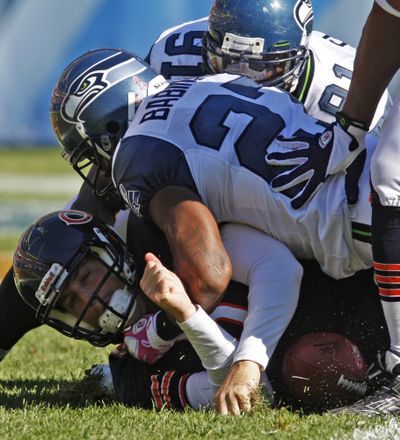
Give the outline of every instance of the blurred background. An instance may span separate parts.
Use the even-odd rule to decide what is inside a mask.
[[[154,41],[162,31],[178,24],[208,15],[212,0],[149,0],[145,2],[125,0],[0,0],[0,209],[0,278],[5,266],[9,265],[9,259],[20,233],[40,215],[56,209],[61,209],[77,190],[81,182],[70,167],[59,157],[55,139],[51,130],[48,113],[50,95],[55,82],[66,65],[87,50],[102,47],[118,47],[126,49],[145,57]],[[313,0],[315,17],[314,28],[356,46],[373,0]]]

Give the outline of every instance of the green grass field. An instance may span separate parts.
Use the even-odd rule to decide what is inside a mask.
[[[235,418],[216,415],[213,411],[203,412],[188,411],[181,413],[165,410],[160,413],[130,408],[116,403],[97,400],[87,388],[81,385],[85,370],[93,364],[106,361],[107,350],[94,348],[83,342],[70,340],[43,326],[25,336],[9,354],[0,367],[0,439],[41,439],[184,439],[257,439],[261,438],[276,439],[324,439],[367,438],[362,436],[353,437],[353,431],[357,428],[363,432],[375,425],[383,424],[384,420],[365,419],[361,417],[306,415],[291,412],[287,409],[272,410],[262,405],[252,414]]]
[[[293,412],[286,408],[272,410],[262,404],[251,414],[235,418],[219,416],[212,411],[178,413],[166,410],[159,413],[125,407],[114,402],[99,400],[99,396],[84,382],[85,370],[95,363],[106,362],[108,350],[90,347],[87,343],[67,339],[49,328],[42,327],[27,334],[14,348],[0,365],[0,439],[52,440],[65,439],[144,439],[285,439],[306,440],[343,439],[400,439],[400,428],[395,419],[371,418],[345,416],[307,415]],[[68,165],[60,159],[56,150],[0,150],[0,175],[5,191],[0,192],[0,253],[6,256],[8,266],[17,238],[34,215],[63,207],[75,192],[80,183],[79,179]],[[20,186],[18,180],[28,182]]]
[[[77,191],[81,182],[79,177],[60,156],[57,148],[35,149],[0,149],[0,279],[9,265],[10,259],[16,243],[19,237],[29,224],[42,215],[57,209],[62,209]]]

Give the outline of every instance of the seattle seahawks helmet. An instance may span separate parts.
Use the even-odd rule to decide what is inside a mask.
[[[16,287],[23,300],[36,311],[36,318],[68,336],[78,339],[84,339],[97,346],[103,346],[113,342],[119,342],[126,324],[134,312],[138,287],[135,275],[135,267],[133,259],[127,251],[124,243],[115,231],[86,212],[74,210],[63,210],[45,215],[30,226],[20,239],[14,255],[13,266]],[[79,270],[80,263],[87,258],[92,258],[99,261],[105,267],[104,274],[88,299],[88,303],[79,316],[73,316],[61,306],[63,290]],[[100,289],[110,277],[116,277],[121,288],[114,291],[108,303],[99,294]],[[103,312],[99,318],[97,328],[85,321],[88,309],[93,305],[102,308]]]
[[[139,57],[123,50],[109,49],[99,49],[85,53],[67,66],[57,82],[51,95],[50,118],[54,132],[62,148],[62,155],[94,190],[101,197],[112,187],[111,177],[101,188],[98,170],[93,181],[86,178],[87,168],[94,164],[101,170],[110,175],[111,158],[117,144],[127,129],[129,122],[133,117],[137,105],[147,96],[161,90],[167,86],[166,80],[160,75],[156,74],[146,62]]]
[[[313,18],[311,0],[214,0],[209,17],[209,28],[204,37],[203,44],[203,56],[206,69],[213,73],[224,72],[248,76],[266,86],[276,86],[286,90],[293,91],[296,85],[297,79],[303,71],[308,58],[308,41],[312,30]]]

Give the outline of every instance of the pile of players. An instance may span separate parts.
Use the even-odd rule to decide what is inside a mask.
[[[42,217],[24,233],[16,249],[13,266],[0,287],[1,323],[8,331],[1,344],[4,354],[28,330],[45,322],[68,336],[86,339],[94,345],[120,344],[110,358],[112,383],[117,399],[127,404],[145,407],[198,408],[214,404],[221,414],[237,414],[251,410],[253,393],[261,384],[270,393],[269,381],[277,393],[286,396],[282,380],[282,357],[289,344],[303,334],[320,331],[341,333],[356,342],[369,363],[385,349],[388,386],[347,410],[375,413],[377,401],[381,412],[392,413],[400,410],[400,400],[387,395],[395,392],[398,330],[396,292],[391,289],[387,265],[376,265],[383,310],[373,282],[371,238],[370,163],[378,141],[388,93],[384,94],[373,117],[362,124],[341,111],[350,83],[355,50],[348,45],[312,29],[313,13],[310,1],[253,2],[241,0],[215,1],[209,17],[165,31],[153,46],[147,60],[153,68],[138,57],[122,50],[100,49],[86,53],[67,66],[53,90],[50,119],[62,148],[62,155],[85,180],[79,194],[68,209]],[[16,309],[21,322],[10,322],[6,310]],[[124,233],[125,243],[107,224]]]

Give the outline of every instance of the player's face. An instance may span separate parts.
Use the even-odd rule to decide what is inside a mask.
[[[284,68],[276,65],[267,67],[261,63],[252,63],[244,62],[242,63],[238,62],[236,63],[232,63],[225,67],[225,72],[227,73],[236,74],[249,77],[255,81],[261,83],[265,81],[270,81],[281,76],[284,72]]]
[[[71,276],[71,278],[61,294],[59,305],[65,311],[69,313],[74,317],[79,318],[86,307],[88,308],[82,319],[95,328],[99,328],[99,318],[106,309],[97,298],[91,302],[92,297],[94,292],[98,289],[97,296],[101,298],[105,303],[109,302],[114,292],[118,289],[122,289],[124,286],[123,282],[114,275],[109,275],[103,284],[103,280],[107,272],[106,267],[97,260],[93,258],[85,258]]]
[[[255,81],[261,83],[265,81],[271,81],[281,76],[285,70],[285,63],[266,63],[262,61],[244,59],[240,60],[232,58],[230,59],[225,59],[220,56],[216,56],[213,54],[209,54],[209,61],[212,66],[214,71],[220,73],[224,72],[232,74],[246,76],[251,78]]]

